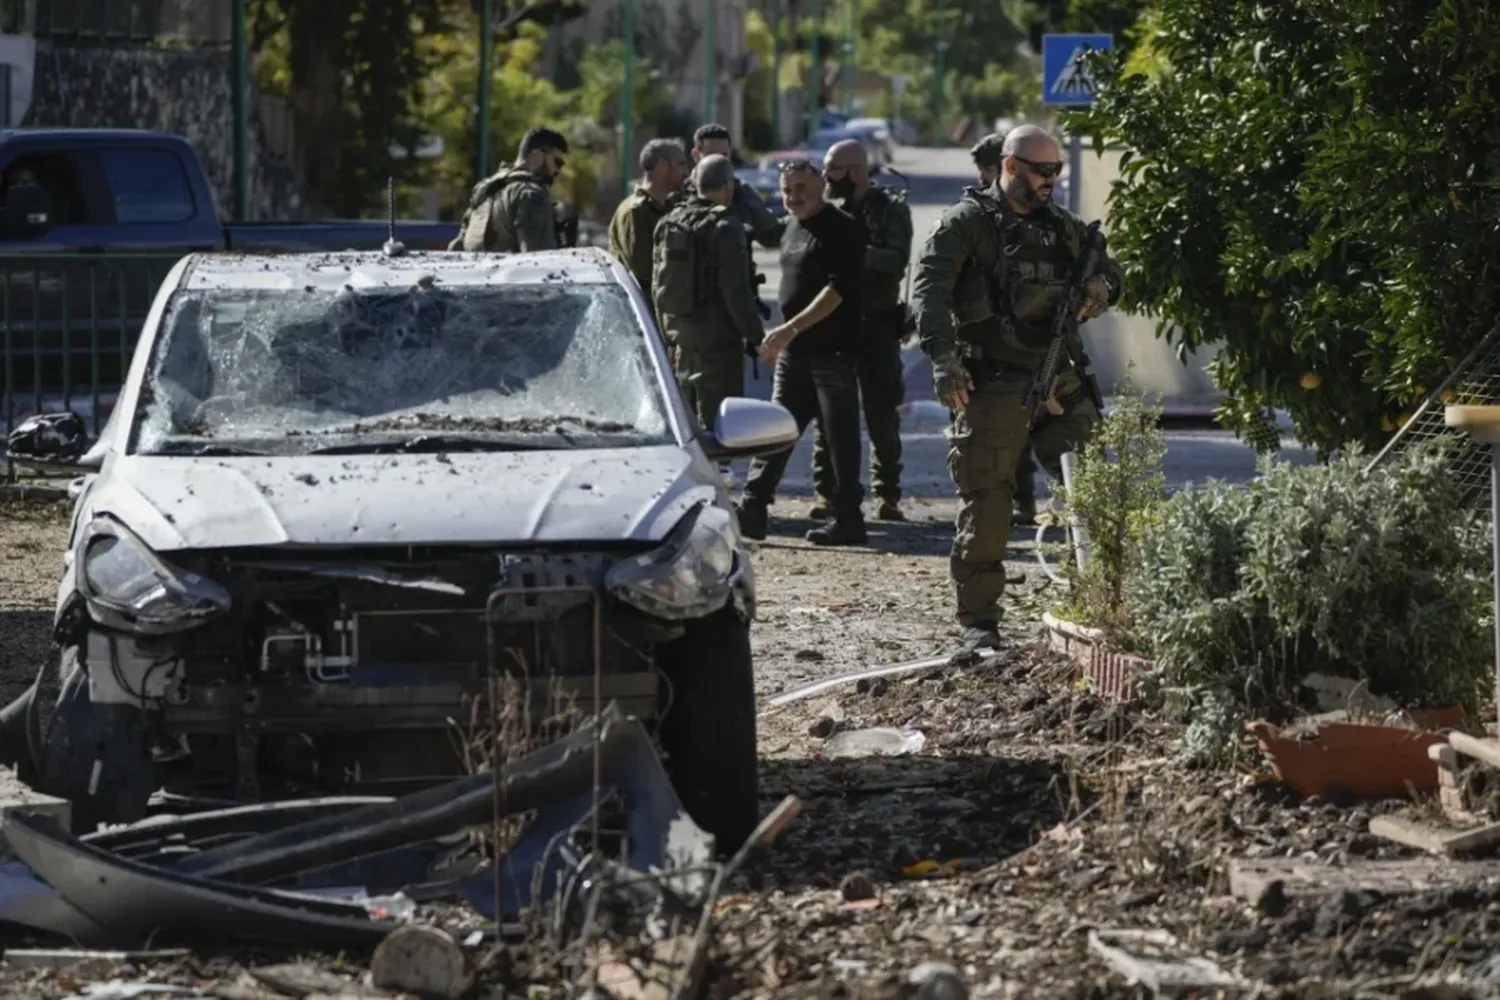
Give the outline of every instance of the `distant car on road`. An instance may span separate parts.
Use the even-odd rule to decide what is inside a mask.
[[[61,691],[46,737],[36,736],[36,686],[4,712],[0,748],[36,786],[72,802],[74,833],[141,818],[155,790],[249,801],[324,794],[399,794],[462,773],[470,707],[486,700],[492,670],[513,678],[541,720],[558,703],[591,713],[613,699],[626,713],[657,721],[670,772],[688,813],[732,852],[758,822],[755,690],[749,628],[756,611],[753,570],[718,462],[788,449],[799,436],[791,415],[775,402],[726,399],[713,429],[699,427],[676,387],[664,342],[633,279],[604,249],[584,248],[513,255],[454,253],[184,256],[161,284],[109,423],[81,459],[55,617]]]

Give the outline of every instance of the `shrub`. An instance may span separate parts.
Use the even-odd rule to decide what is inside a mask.
[[[1071,585],[1068,605],[1059,611],[1075,623],[1102,629],[1112,644],[1126,649],[1136,645],[1125,587],[1135,568],[1143,537],[1154,525],[1165,497],[1165,480],[1161,465],[1166,449],[1159,425],[1161,407],[1148,405],[1131,380],[1132,364],[1110,410],[1077,457],[1071,488],[1059,491],[1069,514],[1076,518],[1084,534],[1089,554],[1084,571],[1070,557],[1065,560],[1065,577]]]
[[[1164,504],[1158,528],[1144,536],[1127,594],[1140,633],[1149,637],[1158,692],[1182,695],[1193,709],[1186,747],[1195,755],[1218,755],[1232,746],[1234,727],[1253,714],[1281,721],[1299,707],[1302,679],[1315,672],[1365,681],[1370,690],[1410,707],[1459,704],[1473,710],[1490,674],[1488,524],[1467,507],[1443,464],[1448,442],[1435,442],[1366,477],[1359,447],[1326,464],[1300,467],[1263,457],[1259,475],[1245,488],[1217,482],[1180,491]]]

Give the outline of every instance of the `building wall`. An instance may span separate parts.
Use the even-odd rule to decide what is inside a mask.
[[[147,0],[79,6],[84,0],[37,0],[24,19],[10,27],[27,33],[0,36],[0,82],[9,74],[10,100],[0,99],[0,114],[10,113],[5,125],[144,128],[182,134],[194,144],[216,195],[220,212],[227,216],[233,205],[233,148],[231,0]],[[250,218],[257,220],[301,218],[306,212],[292,165],[294,144],[274,100],[251,93]]]

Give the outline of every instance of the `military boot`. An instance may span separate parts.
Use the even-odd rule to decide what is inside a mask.
[[[907,520],[905,513],[900,507],[898,499],[880,499],[876,515],[877,520],[893,522],[903,522]]]
[[[1037,512],[1035,496],[1018,496],[1015,500],[1015,504],[1012,521],[1013,525],[1027,527],[1037,525]]]
[[[750,540],[765,540],[768,532],[768,510],[766,505],[760,501],[747,496],[742,498],[735,507],[736,515],[741,535]]]
[[[988,652],[997,650],[1002,646],[997,623],[992,620],[978,620],[966,627],[961,641],[959,650],[952,659],[955,662],[973,662]]]
[[[815,545],[831,546],[865,545],[867,539],[866,527],[862,514],[855,514],[838,518],[831,523],[808,531],[804,537]]]
[[[828,520],[832,515],[832,506],[831,502],[819,496],[815,502],[808,515],[810,519],[820,521]]]

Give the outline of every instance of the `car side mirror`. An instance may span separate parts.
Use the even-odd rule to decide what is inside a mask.
[[[742,397],[728,397],[721,404],[713,432],[704,438],[704,449],[710,460],[721,461],[734,458],[769,455],[790,449],[795,445],[800,435],[795,419],[787,409],[778,403]]]
[[[15,239],[31,239],[46,233],[52,226],[52,206],[50,196],[41,186],[34,184],[22,184],[11,187],[6,194],[3,211],[0,211],[0,224],[6,236]]]

